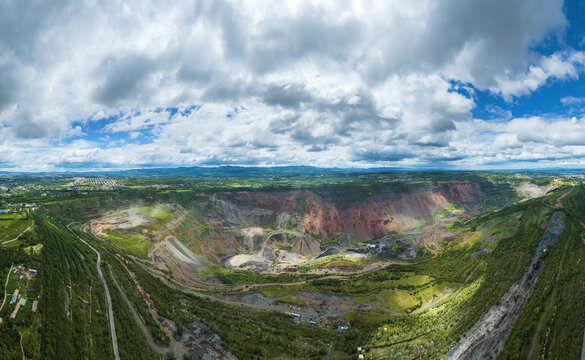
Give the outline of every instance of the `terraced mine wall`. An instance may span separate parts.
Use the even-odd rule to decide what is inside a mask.
[[[355,202],[344,203],[327,198],[309,190],[282,192],[239,192],[218,194],[212,199],[221,216],[227,222],[240,225],[256,225],[295,226],[301,231],[323,239],[333,236],[347,234],[364,241],[387,235],[392,231],[401,231],[413,226],[426,219],[438,209],[451,204],[462,204],[472,210],[476,210],[480,203],[481,192],[477,184],[470,182],[445,182],[434,188],[424,187],[413,188],[401,193],[373,195]]]

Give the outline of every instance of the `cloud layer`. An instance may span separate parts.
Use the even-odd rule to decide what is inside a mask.
[[[509,107],[547,86],[579,80],[585,66],[585,54],[562,40],[570,27],[561,0],[329,1],[276,2],[272,1],[178,1],[171,4],[143,1],[50,1],[31,6],[25,2],[0,0],[0,158],[3,167],[30,170],[113,168],[229,164],[262,165],[476,167],[532,163],[543,166],[581,164],[585,148],[585,118],[573,115],[530,114],[484,118],[474,115],[478,107],[490,107],[489,101]],[[583,104],[580,94],[564,94],[555,101],[569,108]]]

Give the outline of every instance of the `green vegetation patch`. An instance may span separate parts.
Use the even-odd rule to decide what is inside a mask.
[[[359,295],[355,297],[355,304],[363,304],[367,303],[372,304],[377,304],[380,308],[389,310],[398,313],[408,313],[421,306],[420,301],[406,291],[398,289],[386,289],[375,293],[366,295]]]
[[[149,248],[153,245],[147,239],[139,235],[133,234],[119,234],[114,232],[110,230],[104,230],[100,235],[101,238],[110,242],[116,246],[120,248],[129,253],[142,258],[147,258]]]
[[[209,266],[202,274],[202,276],[212,276],[216,278],[226,285],[235,285],[257,283],[281,283],[298,282],[313,278],[317,278],[321,276],[317,275],[306,275],[290,273],[284,273],[276,275],[262,275],[255,271],[249,270],[229,269],[218,266]]]
[[[287,297],[296,296],[299,291],[297,288],[288,286],[264,286],[259,289],[259,291],[263,296],[273,298]]]
[[[13,219],[11,218],[0,218],[0,242],[2,242],[14,239],[30,226],[32,223],[31,221],[24,218]]]
[[[353,271],[358,270],[362,267],[360,267],[358,262],[355,262],[346,258],[344,259],[337,259],[328,263],[325,267],[326,268],[331,269],[335,269],[345,271]]]
[[[135,213],[146,215],[163,221],[173,219],[172,209],[167,206],[145,206],[139,208]]]
[[[363,263],[368,260],[367,258],[355,257],[346,256],[345,254],[333,254],[314,260],[306,261],[301,263],[301,265],[306,265],[298,268],[297,271],[303,272],[307,272],[311,270],[318,269],[338,269],[344,271],[349,271],[356,270],[360,269]]]
[[[299,307],[305,307],[309,304],[307,300],[306,299],[289,297],[284,297],[286,298],[279,298],[277,301],[280,303],[288,304],[293,305]]]
[[[420,291],[418,295],[424,304],[434,299],[444,293],[449,287],[453,285],[453,283],[447,282],[440,282],[442,283],[437,283],[430,286]]]

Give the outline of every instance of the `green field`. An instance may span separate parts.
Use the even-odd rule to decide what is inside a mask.
[[[0,243],[6,241],[11,240],[15,238],[19,235],[32,224],[32,221],[24,219],[14,219],[4,218],[0,217]]]
[[[110,230],[105,230],[101,233],[100,237],[110,242],[121,249],[131,254],[141,258],[147,258],[149,249],[152,245],[152,243],[142,236],[134,234],[119,234],[114,232]]]
[[[355,296],[355,304],[363,304],[367,303],[372,304],[376,304],[378,308],[398,313],[407,313],[423,305],[417,299],[406,291],[398,289],[385,289],[373,294],[361,295]]]
[[[428,287],[426,287],[418,293],[419,296],[424,304],[430,301],[444,293],[449,287],[454,285],[453,283],[445,282],[435,283]]]

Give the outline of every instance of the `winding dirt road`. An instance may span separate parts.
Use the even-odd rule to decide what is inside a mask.
[[[29,227],[24,230],[16,237],[10,240],[0,243],[0,245],[3,245],[8,244],[17,240],[25,233],[31,229],[34,225],[35,224],[31,224]]]
[[[9,282],[9,278],[12,271],[12,268],[14,264],[12,263],[9,270],[5,283],[4,290],[4,295],[2,305],[0,305],[0,311],[1,311],[5,303],[7,296],[6,292],[8,283]]]
[[[164,348],[160,346],[155,343],[147,328],[139,314],[138,314],[128,298],[126,293],[118,283],[114,274],[111,268],[108,263],[110,275],[114,284],[122,296],[132,313],[135,319],[142,331],[146,339],[149,344],[157,353],[162,354],[166,354],[169,350],[168,348]],[[175,353],[175,358],[180,359],[184,353],[180,354]]]
[[[96,253],[97,257],[96,265],[97,271],[100,277],[103,284],[105,290],[108,309],[109,320],[110,324],[110,328],[112,343],[115,359],[118,360],[120,359],[117,340],[115,323],[114,318],[111,297],[108,286],[104,277],[100,266],[101,264],[101,254],[92,246],[84,240],[78,236],[70,228],[71,224],[67,224],[67,229],[79,240],[86,245]]]

